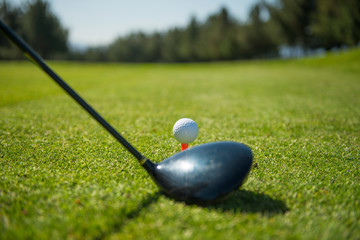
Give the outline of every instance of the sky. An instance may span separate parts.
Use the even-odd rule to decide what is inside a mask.
[[[119,36],[123,36],[132,32],[141,31],[149,33],[156,31],[164,31],[172,27],[185,27],[188,23],[193,15],[199,21],[203,21],[211,14],[217,13],[221,7],[226,7],[232,16],[239,20],[245,21],[248,15],[248,11],[255,2],[254,0],[126,0],[47,0],[50,4],[52,12],[57,16],[64,27],[69,30],[69,39],[71,44],[77,46],[93,46],[109,44]],[[9,0],[16,5],[28,1],[24,0]]]

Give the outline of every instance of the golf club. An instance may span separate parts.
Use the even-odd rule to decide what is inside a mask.
[[[225,141],[202,144],[181,152],[177,153],[170,157],[159,163],[154,163],[140,153],[106,121],[64,81],[47,65],[37,53],[33,50],[11,29],[0,20],[0,28],[8,38],[19,47],[30,60],[35,63],[44,71],[80,105],[99,123],[127,149],[139,162],[142,166],[149,174],[161,190],[167,195],[175,199],[189,203],[203,204],[212,203],[221,200],[240,187],[246,179],[251,169],[253,159],[253,155],[249,147],[240,143],[229,141]]]

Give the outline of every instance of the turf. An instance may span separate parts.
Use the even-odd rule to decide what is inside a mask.
[[[231,140],[245,143],[252,148],[256,162],[247,182],[228,199],[217,204],[207,206],[187,205],[164,196],[137,162],[122,147],[41,71],[29,62],[0,62],[0,239],[358,239],[360,235],[360,131],[360,50],[310,59],[197,64],[91,64],[51,62],[50,65],[141,152],[158,163],[181,149],[172,135],[172,125],[181,117],[193,118],[199,124],[199,136],[192,145],[221,140]]]

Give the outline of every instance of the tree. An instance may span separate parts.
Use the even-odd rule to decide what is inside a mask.
[[[25,38],[34,49],[44,58],[52,58],[60,54],[65,54],[68,50],[67,42],[68,36],[68,31],[62,27],[57,17],[50,11],[50,7],[48,3],[42,0],[37,0],[30,2],[25,13],[22,20]]]
[[[204,60],[227,60],[236,59],[238,54],[237,50],[238,48],[235,34],[236,28],[236,21],[230,17],[226,8],[222,8],[219,14],[217,14],[210,16],[204,25],[201,32],[201,41],[203,45],[201,52],[201,58]]]
[[[198,41],[200,29],[200,27],[195,17],[192,17],[190,21],[190,22],[186,28],[183,33],[182,42],[180,46],[179,45],[179,50],[181,58],[186,60],[189,61],[195,61],[199,59],[197,50],[199,42]]]
[[[161,46],[163,42],[161,34],[157,33],[155,33],[148,36],[147,36],[146,40],[144,44],[144,61],[149,62],[157,62],[161,61]]]
[[[112,61],[129,62],[142,62],[159,61],[161,56],[161,35],[156,33],[151,35],[147,35],[141,32],[137,33],[133,33],[124,37],[120,37],[116,39],[113,43],[108,46],[107,52],[108,60]]]
[[[23,13],[21,9],[17,7],[13,7],[8,1],[2,1],[0,7],[0,17],[6,24],[20,35],[23,36],[21,20]],[[14,47],[4,35],[0,34],[0,58],[5,59],[9,59],[20,58],[22,57],[22,53],[15,47]]]
[[[334,47],[339,47],[344,45],[351,46],[357,45],[360,40],[360,0],[279,0],[274,4],[268,4],[268,8],[272,19],[280,28],[284,39],[284,43],[293,46],[301,46],[305,51],[312,48],[317,48],[321,47],[326,49],[330,49]]]
[[[162,52],[162,60],[168,62],[178,62],[185,61],[185,60],[182,55],[181,55],[179,46],[181,46],[182,42],[183,34],[183,30],[179,28],[176,28],[169,30],[164,36],[161,52]]]
[[[311,22],[316,9],[316,0],[279,0],[274,4],[268,4],[267,6],[272,20],[278,25],[281,30],[283,37],[285,43],[291,46],[301,46],[305,51],[312,47],[314,36],[311,30]]]
[[[279,40],[276,36],[278,35],[278,30],[271,20],[263,18],[265,12],[267,10],[264,4],[258,3],[253,6],[250,12],[249,16],[248,25],[245,26],[244,34],[246,49],[244,52],[244,56],[250,58],[273,57],[277,55],[277,51]]]
[[[351,46],[359,44],[360,38],[360,2],[357,0],[318,0],[318,6],[314,20],[312,26],[314,33],[317,37],[320,45],[326,49],[330,49],[334,47],[339,47],[343,45]]]

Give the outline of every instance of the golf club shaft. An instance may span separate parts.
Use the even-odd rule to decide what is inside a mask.
[[[44,71],[62,88],[79,104],[99,123],[113,136],[135,157],[142,163],[145,159],[143,155],[139,152],[123,137],[105,120],[84,100],[65,82],[47,65],[37,53],[10,28],[6,25],[0,19],[0,27],[7,37],[9,37],[25,54],[31,60],[35,63]]]

